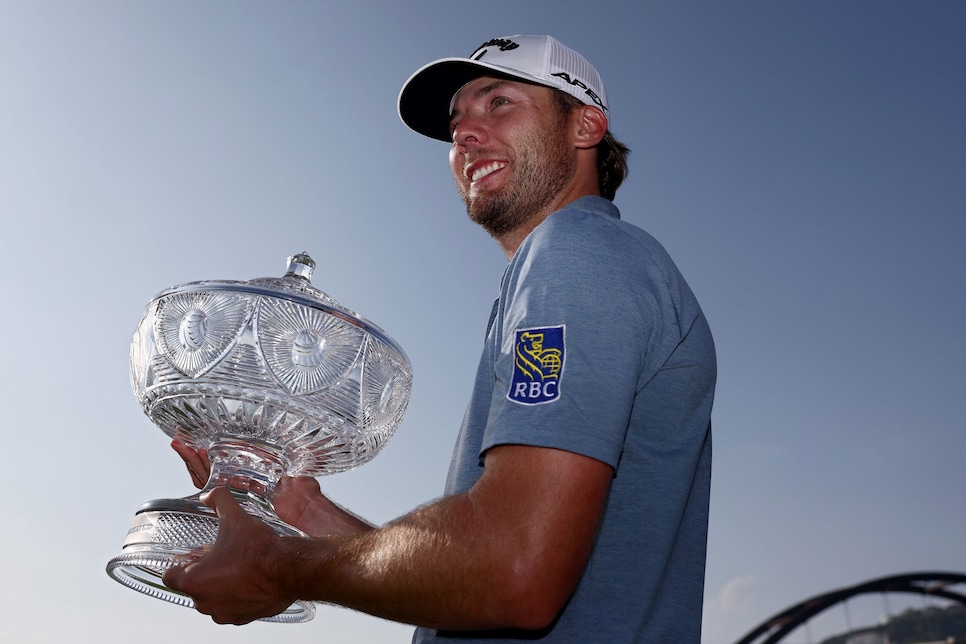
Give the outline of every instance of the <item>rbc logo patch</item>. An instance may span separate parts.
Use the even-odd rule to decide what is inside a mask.
[[[565,353],[564,326],[517,330],[514,348],[514,365],[513,376],[507,396],[511,401],[529,405],[553,402],[559,397],[560,391],[559,387]]]

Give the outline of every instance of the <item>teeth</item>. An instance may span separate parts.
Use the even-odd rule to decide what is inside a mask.
[[[470,178],[474,182],[479,180],[493,172],[506,166],[506,163],[493,162],[485,166],[476,169]]]

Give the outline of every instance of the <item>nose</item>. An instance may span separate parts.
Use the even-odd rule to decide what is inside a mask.
[[[457,122],[453,129],[452,136],[454,144],[461,153],[466,151],[467,147],[474,144],[479,144],[483,142],[485,138],[485,130],[481,119],[470,113],[464,113],[458,117]]]

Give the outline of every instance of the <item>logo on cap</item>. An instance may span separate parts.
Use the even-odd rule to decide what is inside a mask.
[[[513,375],[507,397],[514,402],[529,405],[548,403],[558,399],[560,395],[560,383],[565,355],[564,326],[517,330],[514,348],[514,364]]]
[[[599,96],[589,87],[582,81],[576,78],[572,78],[567,72],[556,72],[549,75],[560,78],[570,85],[584,90],[586,94],[592,101],[606,112],[608,109],[603,103]]]
[[[498,47],[500,51],[508,51],[519,48],[519,44],[509,39],[503,38],[496,38],[488,41],[479,46],[470,57],[470,59],[479,61],[487,52],[489,47]]]

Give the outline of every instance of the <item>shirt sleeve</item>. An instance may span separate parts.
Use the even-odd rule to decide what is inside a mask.
[[[617,468],[637,392],[648,372],[648,360],[659,359],[673,334],[674,316],[667,285],[660,269],[642,249],[640,243],[607,222],[581,221],[578,215],[559,225],[536,229],[508,268],[501,294],[501,310],[497,318],[501,340],[495,361],[494,386],[489,417],[481,452],[500,444],[522,444],[560,449],[589,456]],[[572,226],[581,226],[577,235]]]

